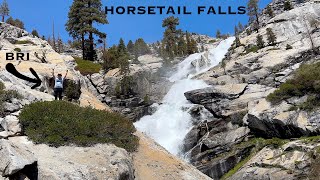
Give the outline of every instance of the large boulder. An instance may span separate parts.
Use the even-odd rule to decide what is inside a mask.
[[[25,166],[33,164],[37,162],[37,160],[34,155],[26,145],[13,143],[12,142],[8,140],[0,139],[0,157],[1,155],[0,162],[0,168],[1,176],[9,176],[14,174],[23,169]]]
[[[274,137],[285,138],[291,138],[304,136],[315,135],[319,134],[320,130],[320,111],[316,110],[312,112],[300,111],[290,111],[290,107],[293,106],[284,101],[281,104],[273,106],[265,99],[261,99],[249,103],[249,110],[246,118],[244,118],[244,123],[248,125],[252,132],[257,135],[268,138]]]
[[[19,121],[19,119],[15,116],[10,115],[8,116],[7,116],[1,120],[0,121],[0,126],[3,128],[4,132],[2,133],[3,137],[13,136],[21,134],[21,127]],[[1,134],[0,132],[0,136],[1,138]]]

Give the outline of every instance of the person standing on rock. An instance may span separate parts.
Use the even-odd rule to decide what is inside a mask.
[[[52,74],[54,79],[54,93],[55,99],[56,101],[59,97],[59,100],[62,100],[63,84],[64,81],[68,73],[68,70],[67,70],[65,75],[62,79],[62,74],[58,74],[57,77],[55,77],[54,70],[53,68]]]

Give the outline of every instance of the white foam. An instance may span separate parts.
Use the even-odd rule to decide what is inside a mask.
[[[193,54],[188,57],[178,65],[177,72],[169,78],[170,81],[175,82],[174,84],[164,98],[161,105],[159,105],[156,112],[152,115],[145,116],[135,123],[135,127],[140,131],[144,132],[173,154],[178,155],[183,144],[183,139],[192,127],[192,116],[186,111],[193,106],[191,103],[186,100],[184,93],[192,90],[204,88],[209,86],[204,81],[191,79],[192,77],[209,69],[219,64],[235,39],[233,36],[221,42],[217,47],[209,50],[208,57],[210,61],[205,67],[199,67],[199,62],[196,62],[196,68],[191,63],[196,60],[199,60],[204,53],[199,53]]]

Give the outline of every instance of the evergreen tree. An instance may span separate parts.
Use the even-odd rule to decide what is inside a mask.
[[[83,57],[85,53],[85,35],[89,34],[88,35],[88,46],[89,44],[88,53],[88,60],[94,60],[94,39],[93,35],[97,35],[101,38],[106,37],[105,33],[101,32],[92,25],[95,24],[106,24],[108,23],[105,12],[102,9],[102,5],[101,0],[74,0],[69,12],[68,17],[68,21],[66,24],[66,29],[73,38],[77,39],[81,37],[83,53]]]
[[[269,4],[266,9],[266,14],[270,15],[268,16],[272,18],[274,17],[274,13],[272,8]]]
[[[151,52],[150,48],[149,47],[142,38],[139,38],[135,41],[134,46],[134,50],[137,54],[139,56],[147,54]]]
[[[221,33],[219,29],[216,31],[216,38],[221,38]]]
[[[293,7],[290,1],[291,0],[286,0],[284,3],[284,10],[287,11],[293,9]]]
[[[241,45],[240,39],[239,36],[236,36],[235,43],[236,47],[240,47]]]
[[[21,20],[17,19],[12,19],[14,18],[10,17],[6,20],[6,24],[7,23],[11,25],[15,26],[21,29],[24,29],[24,24]]]
[[[0,14],[2,17],[2,22],[4,22],[6,16],[9,16],[9,12],[10,12],[8,4],[6,0],[3,0],[2,4],[0,6]]]
[[[183,56],[187,54],[187,44],[186,42],[183,34],[182,33],[179,37],[178,46],[178,54],[181,56]]]
[[[255,31],[256,30],[258,32],[260,27],[259,18],[258,13],[259,15],[259,9],[258,4],[259,0],[249,0],[247,7],[248,17],[249,15],[249,21],[252,25]]]
[[[272,30],[271,28],[267,28],[266,31],[267,29],[267,37],[268,43],[269,45],[273,45],[276,44],[276,36]]]
[[[57,49],[58,53],[62,53],[64,51],[63,42],[61,38],[60,39],[60,35],[57,40],[57,47],[58,45]]]
[[[120,40],[117,48],[118,52],[118,56],[117,58],[119,63],[121,74],[127,74],[129,71],[129,57],[127,49],[125,44],[122,38]]]
[[[238,25],[239,32],[243,32],[244,30],[244,28],[241,22],[239,22]]]
[[[257,47],[260,49],[264,48],[265,44],[264,46],[265,43],[263,39],[262,35],[258,34],[256,39]]]
[[[134,52],[134,45],[132,41],[133,40],[129,40],[128,44],[127,45],[127,49],[129,53],[133,54]]]
[[[197,42],[191,37],[190,33],[186,32],[186,41],[187,51],[187,55],[193,54],[198,52]]]
[[[39,37],[39,35],[37,31],[38,30],[33,29],[35,30],[32,30],[31,34],[36,37]]]
[[[234,29],[235,36],[239,35],[239,30],[237,26],[235,26]]]
[[[164,32],[163,40],[163,44],[165,45],[164,49],[169,58],[169,60],[173,60],[175,56],[176,46],[177,38],[178,40],[178,36],[179,30],[178,32],[177,27],[179,24],[179,19],[174,17],[174,15],[163,20],[162,24],[163,25],[161,26],[166,28]]]
[[[192,54],[200,52],[198,51],[197,42],[193,39],[191,39],[190,42],[189,46],[190,50],[189,48],[189,54]]]
[[[199,35],[198,37],[198,41],[197,39],[198,43],[201,43],[201,39]]]
[[[117,46],[113,45],[115,46],[110,47],[108,50],[104,51],[102,56],[103,62],[103,68],[106,72],[107,71],[111,69],[117,68],[119,67],[118,56],[118,50]]]

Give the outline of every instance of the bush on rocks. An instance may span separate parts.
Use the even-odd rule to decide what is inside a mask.
[[[36,143],[44,143],[55,147],[67,145],[90,146],[99,143],[111,143],[117,146],[125,149],[130,152],[136,149],[138,142],[138,138],[131,133],[136,132],[132,122],[118,114],[111,112],[93,109],[89,107],[81,107],[72,103],[64,101],[53,101],[51,102],[38,102],[25,106],[20,115],[19,118],[21,122],[23,133]]]
[[[6,110],[4,104],[4,103],[9,101],[14,98],[19,99],[23,98],[22,97],[17,91],[13,90],[5,90],[5,86],[0,80],[0,117],[5,116],[6,112],[4,111]]]
[[[317,63],[313,64],[305,64],[300,67],[295,73],[292,79],[286,81],[285,83],[281,84],[279,89],[269,95],[268,94],[267,100],[274,104],[280,103],[283,100],[290,99],[288,98],[295,97],[300,97],[305,95],[309,95],[308,101],[303,104],[302,104],[300,108],[305,109],[311,109],[315,107],[319,107],[320,103],[316,103],[320,101],[320,62]]]

